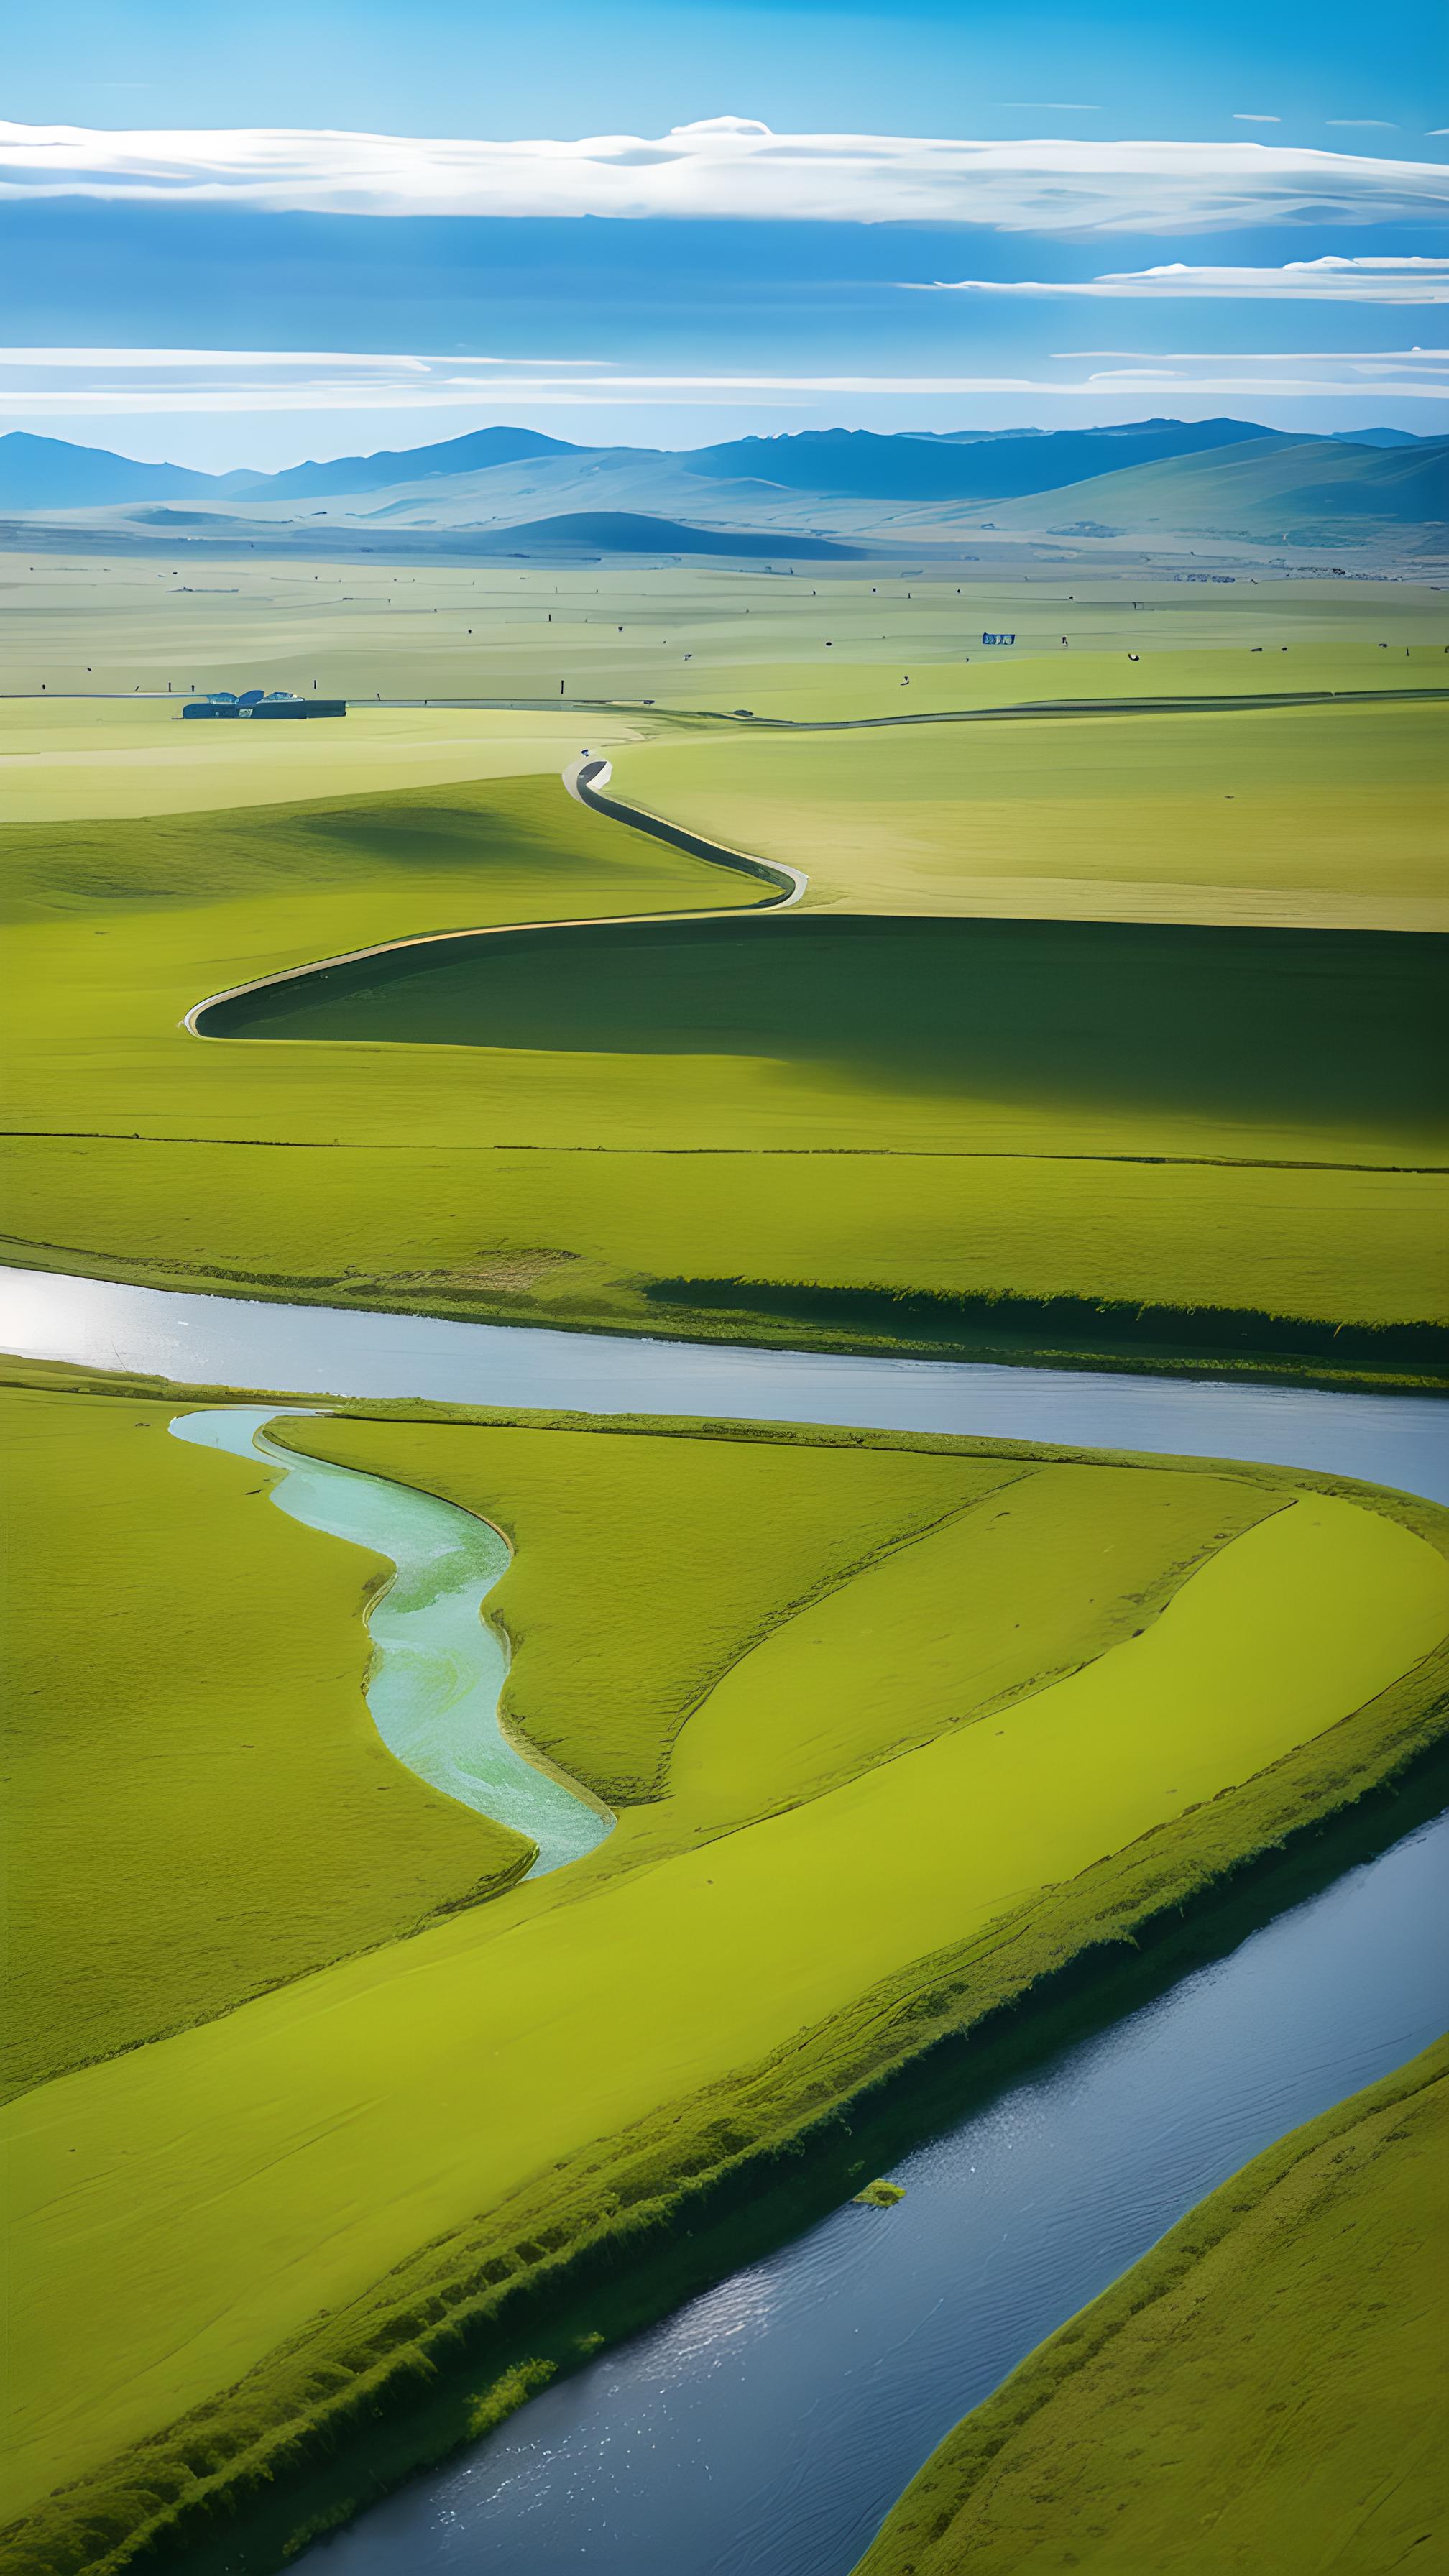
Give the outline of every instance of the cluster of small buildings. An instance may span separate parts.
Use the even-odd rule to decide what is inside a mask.
[[[293,720],[346,715],[348,703],[340,699],[303,698],[292,692],[251,689],[238,695],[224,690],[187,702],[181,710],[184,718]]]

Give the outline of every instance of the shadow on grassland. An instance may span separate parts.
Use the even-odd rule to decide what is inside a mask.
[[[476,1046],[569,1054],[752,1057],[791,1065],[863,1090],[960,1096],[964,1107],[1003,1103],[1224,1119],[1245,1125],[1239,1152],[1253,1155],[1252,1125],[1347,1130],[1378,1159],[1377,1138],[1428,1137],[1441,1119],[1449,1077],[1437,941],[1420,935],[1137,924],[781,914],[764,907],[717,918],[565,924],[433,941],[312,970],[208,1005],[194,1023],[201,1037]]]

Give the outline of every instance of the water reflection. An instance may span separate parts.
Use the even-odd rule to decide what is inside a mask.
[[[540,2397],[471,2452],[399,2494],[299,2561],[314,2576],[545,2576],[575,2567],[610,2576],[844,2576],[933,2444],[1051,2329],[1106,2286],[1196,2200],[1285,2131],[1402,2062],[1437,2034],[1449,2016],[1449,1818],[1349,1874],[1108,2029],[1060,2050],[1005,2093],[892,2168],[908,2196],[889,2212],[848,2207]]]

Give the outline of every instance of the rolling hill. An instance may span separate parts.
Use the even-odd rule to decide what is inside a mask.
[[[514,554],[521,550],[600,554],[681,554],[842,561],[859,559],[860,548],[810,536],[708,529],[665,518],[622,510],[565,513],[500,529],[471,540],[469,552]]]
[[[1401,535],[1409,527],[1449,523],[1449,439],[1385,448],[1352,446],[1331,440],[1292,441],[1275,437],[1215,453],[1135,465],[1016,503],[999,514],[997,525],[1020,529],[1045,526],[1141,534],[1194,533],[1272,543],[1316,542],[1350,544],[1368,540],[1379,526]]]
[[[165,463],[143,464],[108,452],[18,432],[0,438],[0,510],[56,509],[195,499],[268,505],[448,485],[505,467],[539,465],[597,471],[618,464],[629,468],[651,506],[682,478],[839,498],[904,501],[997,500],[1057,488],[1130,462],[1135,464],[1275,436],[1255,424],[1226,420],[1192,423],[1159,420],[1094,430],[876,434],[836,429],[747,438],[694,451],[586,448],[518,427],[491,427],[414,449],[307,462],[273,474],[241,469],[217,476]]]

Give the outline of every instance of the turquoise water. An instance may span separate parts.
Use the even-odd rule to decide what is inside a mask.
[[[365,1690],[377,1732],[397,1759],[444,1794],[515,1829],[539,1846],[530,1877],[579,1859],[611,1830],[614,1819],[516,1748],[501,1725],[498,1705],[509,1662],[504,1638],[482,1617],[482,1606],[510,1562],[507,1542],[488,1523],[430,1494],[363,1473],[297,1457],[268,1440],[264,1426],[287,1411],[272,1405],[207,1409],[181,1415],[169,1426],[177,1438],[246,1458],[257,1454],[283,1473],[270,1498],[288,1517],[389,1559],[395,1569],[392,1580],[371,1605],[367,1622],[375,1651]]]

